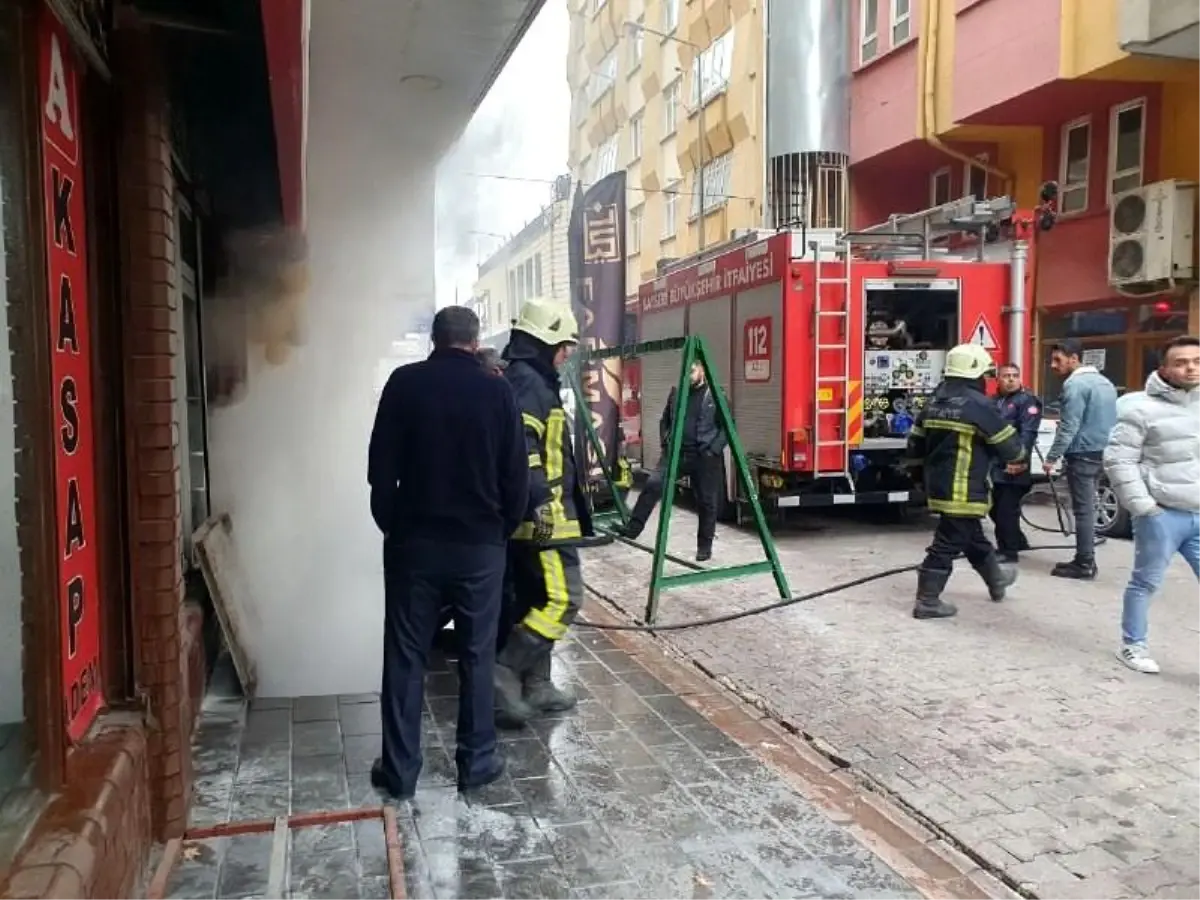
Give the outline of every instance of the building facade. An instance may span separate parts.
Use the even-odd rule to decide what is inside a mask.
[[[1036,256],[1034,358],[1045,360],[1050,342],[1077,337],[1121,389],[1139,389],[1164,339],[1199,328],[1195,284],[1195,184],[1199,175],[1200,103],[1196,4],[1172,0],[898,0],[853,0],[850,35],[851,75],[850,163],[852,227],[868,227],[895,213],[912,212],[963,197],[1011,194],[1023,208],[1036,206],[1043,182],[1058,183],[1058,222],[1039,238]],[[1184,184],[1152,189],[1155,195],[1170,194],[1174,221],[1166,227],[1177,248],[1171,277],[1125,277],[1117,253],[1123,218],[1115,213],[1122,198],[1133,196],[1122,209],[1148,208],[1146,186],[1174,180]],[[1044,391],[1056,394],[1058,382],[1044,365],[1031,376]]]
[[[521,304],[527,299],[551,299],[570,303],[569,267],[567,237],[571,210],[570,177],[564,176],[555,182],[552,202],[479,266],[468,305],[479,315],[484,343],[502,348],[513,320],[517,318]]]

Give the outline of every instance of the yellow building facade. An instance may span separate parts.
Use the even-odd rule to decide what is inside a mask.
[[[621,168],[627,172],[627,293],[634,295],[639,284],[654,277],[659,260],[676,259],[728,239],[733,231],[757,226],[763,221],[764,171],[764,27],[760,0],[570,0],[571,36],[566,70],[572,96],[569,165],[574,178],[588,185]]]

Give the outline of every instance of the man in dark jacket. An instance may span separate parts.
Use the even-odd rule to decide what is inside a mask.
[[[514,621],[496,663],[496,721],[504,727],[520,727],[537,713],[569,709],[576,699],[551,681],[551,655],[554,643],[565,637],[581,606],[583,591],[579,551],[571,542],[594,533],[585,491],[574,457],[573,442],[562,400],[558,370],[579,341],[577,320],[568,305],[535,299],[524,303],[503,356],[506,363],[504,375],[516,399],[524,428],[529,479],[524,515],[509,544],[509,573],[515,597]]]
[[[706,381],[703,365],[698,361],[692,364],[690,373],[691,385],[684,420],[679,472],[688,477],[698,506],[697,562],[711,559],[718,510],[724,486],[723,479],[723,453],[728,440],[717,419],[717,409],[711,386]],[[659,422],[661,454],[657,465],[640,494],[623,533],[627,538],[636,539],[644,529],[650,515],[662,496],[676,401],[676,390],[672,388]]]
[[[992,504],[990,515],[995,527],[997,550],[1002,561],[1016,563],[1019,559],[1019,552],[1030,547],[1021,527],[1021,503],[1032,488],[1032,478],[1029,466],[1036,445],[1042,417],[1042,404],[1038,397],[1022,386],[1020,368],[1011,362],[999,367],[997,374],[998,388],[997,407],[1003,420],[1015,428],[1025,454],[1025,462],[1011,468],[995,460],[992,471]]]
[[[372,514],[384,537],[385,610],[384,629],[384,667],[381,696],[382,754],[371,771],[372,784],[395,797],[412,796],[421,767],[421,722],[425,662],[438,628],[444,600],[452,604],[461,651],[458,663],[460,682],[456,761],[460,790],[482,785],[497,779],[505,768],[497,752],[493,682],[507,539],[520,522],[526,510],[529,476],[520,415],[508,384],[483,370],[475,356],[480,323],[474,313],[461,306],[440,309],[431,326],[434,349],[428,360],[396,369],[383,390],[370,440],[368,476]]]
[[[908,465],[922,469],[928,507],[941,518],[919,571],[914,618],[925,619],[955,616],[957,608],[941,599],[956,556],[961,552],[984,580],[992,600],[999,602],[1016,577],[1016,568],[1000,562],[980,524],[989,509],[990,475],[993,458],[1011,466],[1027,462],[1017,431],[1003,421],[984,391],[984,378],[995,371],[989,352],[978,344],[960,344],[947,353],[944,380],[927,403],[910,432],[906,452]]]

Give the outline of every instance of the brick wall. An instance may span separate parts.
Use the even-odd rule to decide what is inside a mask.
[[[153,831],[158,839],[180,835],[185,827],[191,784],[190,721],[181,630],[182,579],[181,562],[181,505],[177,447],[176,354],[181,351],[172,316],[177,300],[176,250],[173,237],[174,191],[165,72],[150,31],[133,27],[118,31],[114,56],[117,61],[122,118],[119,141],[120,211],[123,252],[125,344],[128,354],[125,377],[126,451],[129,491],[129,545],[137,680],[147,695],[151,711],[148,752]]]
[[[0,897],[15,898],[136,897],[139,884],[144,878],[151,835],[145,737],[137,715],[116,713],[103,716],[90,739],[72,752],[68,760],[67,785],[44,812],[11,869],[8,879],[0,882]]]

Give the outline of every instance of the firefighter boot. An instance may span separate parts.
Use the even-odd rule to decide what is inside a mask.
[[[977,564],[972,564],[987,586],[991,600],[999,603],[1005,599],[1006,589],[1014,583],[1018,574],[1018,570],[1016,566],[1009,563],[1002,562],[996,554],[992,553],[981,562]]]
[[[494,672],[495,702],[495,720],[498,728],[515,730],[523,728],[537,711],[523,698],[523,677],[537,660],[544,641],[531,633],[519,623],[512,630],[496,660]]]
[[[575,707],[577,700],[573,692],[558,688],[551,679],[552,654],[548,649],[523,675],[523,698],[527,704],[539,713],[563,712]]]
[[[923,567],[918,570],[918,580],[915,605],[913,611],[913,617],[919,619],[947,618],[956,615],[957,611],[955,606],[941,599],[941,595],[951,574],[949,570],[928,569]]]

